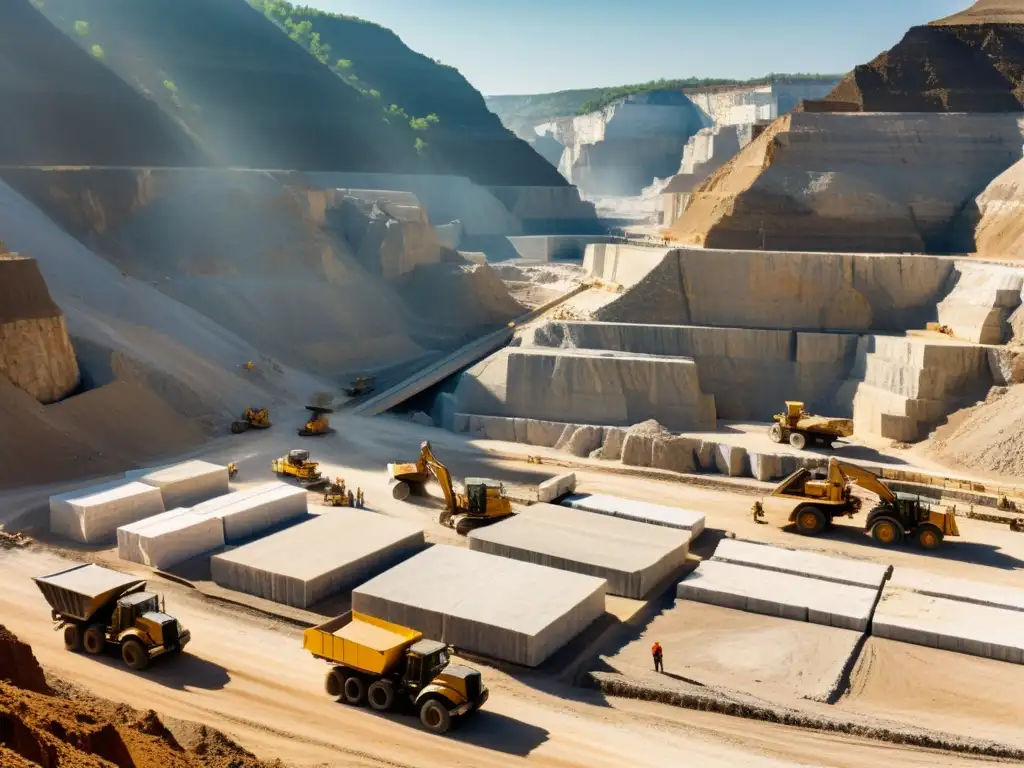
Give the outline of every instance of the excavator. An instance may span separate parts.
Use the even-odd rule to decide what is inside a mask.
[[[298,435],[305,437],[322,436],[335,433],[334,429],[330,427],[329,420],[326,415],[335,411],[331,408],[325,406],[309,405],[305,407],[313,414],[303,427],[298,429]]]
[[[285,456],[271,461],[271,470],[280,477],[294,477],[303,488],[316,488],[323,487],[329,484],[329,479],[322,475],[319,469],[319,462],[311,461],[309,451],[300,449],[293,449]]]
[[[454,484],[449,469],[436,458],[429,441],[423,441],[418,461],[409,463],[391,463],[387,464],[394,497],[400,499],[407,498],[414,489],[418,494],[432,475],[441,487],[445,500],[445,510],[440,514],[439,523],[455,529],[458,534],[465,535],[477,528],[492,524],[513,514],[510,500],[506,497],[503,485],[498,481],[481,478],[467,478],[464,490]]]
[[[865,528],[878,543],[887,546],[898,545],[908,538],[927,550],[935,550],[946,536],[960,536],[954,514],[950,511],[932,508],[915,496],[895,493],[874,474],[858,466],[840,461],[833,457],[829,460],[825,477],[816,476],[808,469],[802,468],[785,479],[767,496],[754,504],[754,520],[775,523],[783,527],[792,524],[801,535],[814,536],[829,528],[836,517],[846,516],[851,518],[862,510],[862,499],[852,493],[852,485],[857,486],[878,496],[879,501],[867,514]]]
[[[232,433],[239,434],[247,431],[251,429],[266,429],[272,426],[270,420],[268,408],[260,408],[248,407],[242,414],[240,420],[232,422],[231,429]]]

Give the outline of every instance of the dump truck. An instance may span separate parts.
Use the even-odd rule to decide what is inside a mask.
[[[502,484],[498,481],[485,478],[467,478],[464,488],[456,486],[447,467],[436,458],[429,441],[422,441],[418,461],[408,463],[392,462],[387,465],[393,496],[398,499],[406,499],[412,492],[421,493],[429,478],[433,477],[441,487],[445,502],[445,508],[438,519],[440,524],[453,528],[461,535],[466,535],[474,529],[497,522],[512,515],[513,509]]]
[[[851,436],[853,432],[853,423],[851,419],[820,416],[813,415],[805,410],[803,401],[785,401],[786,412],[773,415],[773,423],[769,430],[769,438],[776,443],[787,443],[801,451],[808,445],[820,444],[830,448],[838,438]]]
[[[414,706],[425,729],[442,735],[450,729],[453,719],[478,711],[488,699],[489,692],[483,684],[480,672],[467,666],[450,663],[455,649],[441,642],[425,639],[418,631],[355,611],[351,611],[303,633],[303,648],[333,666],[326,676],[325,689],[329,696],[354,706],[368,705],[377,712],[391,711],[401,700]]]
[[[293,449],[285,456],[271,461],[271,470],[279,476],[295,478],[303,488],[316,488],[325,486],[330,482],[319,470],[319,463],[310,460],[310,452],[303,449]]]
[[[914,540],[924,549],[932,550],[938,547],[946,536],[960,536],[954,513],[938,509],[909,494],[896,494],[874,474],[858,466],[840,461],[833,457],[829,461],[824,477],[817,477],[804,467],[785,479],[767,496],[754,504],[754,519],[777,523],[781,528],[793,524],[799,533],[810,536],[818,535],[828,528],[836,517],[846,516],[851,518],[862,511],[862,499],[852,493],[852,486],[857,486],[878,496],[879,501],[867,514],[864,527],[876,541],[887,546],[896,545],[908,538]]]
[[[154,658],[180,652],[191,639],[191,634],[175,617],[166,614],[162,597],[147,589],[145,580],[93,564],[84,564],[33,579],[52,609],[52,617],[57,629],[63,628],[65,649],[74,652],[84,649],[87,654],[98,655],[112,647],[117,647],[125,664],[136,671],[145,670]]]

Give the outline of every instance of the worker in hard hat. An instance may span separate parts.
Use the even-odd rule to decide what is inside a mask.
[[[663,665],[663,649],[659,642],[655,641],[652,646],[652,655],[654,663],[655,672],[664,672]]]

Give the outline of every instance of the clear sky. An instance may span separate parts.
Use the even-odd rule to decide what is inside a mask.
[[[293,0],[367,19],[392,29],[413,49],[458,68],[485,95],[532,93],[695,76],[750,78],[773,72],[846,72],[895,44],[910,26],[947,16],[971,4],[973,0]]]

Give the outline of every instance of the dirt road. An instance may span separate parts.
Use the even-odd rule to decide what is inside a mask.
[[[278,758],[293,765],[454,767],[496,767],[525,763],[547,766],[661,767],[685,762],[706,766],[766,766],[785,765],[874,766],[884,762],[903,765],[982,765],[959,757],[919,751],[636,702],[603,699],[595,693],[570,688],[547,690],[488,669],[484,671],[493,693],[484,712],[446,739],[424,734],[412,716],[385,717],[331,703],[320,689],[325,667],[301,650],[298,630],[202,600],[184,588],[161,583],[171,609],[192,630],[194,639],[187,655],[138,675],[125,670],[116,659],[97,659],[64,652],[59,634],[52,631],[47,607],[29,577],[61,567],[67,562],[46,551],[0,552],[0,615],[12,631],[31,645],[46,668],[101,695],[173,717],[199,721],[222,730],[261,757]]]

